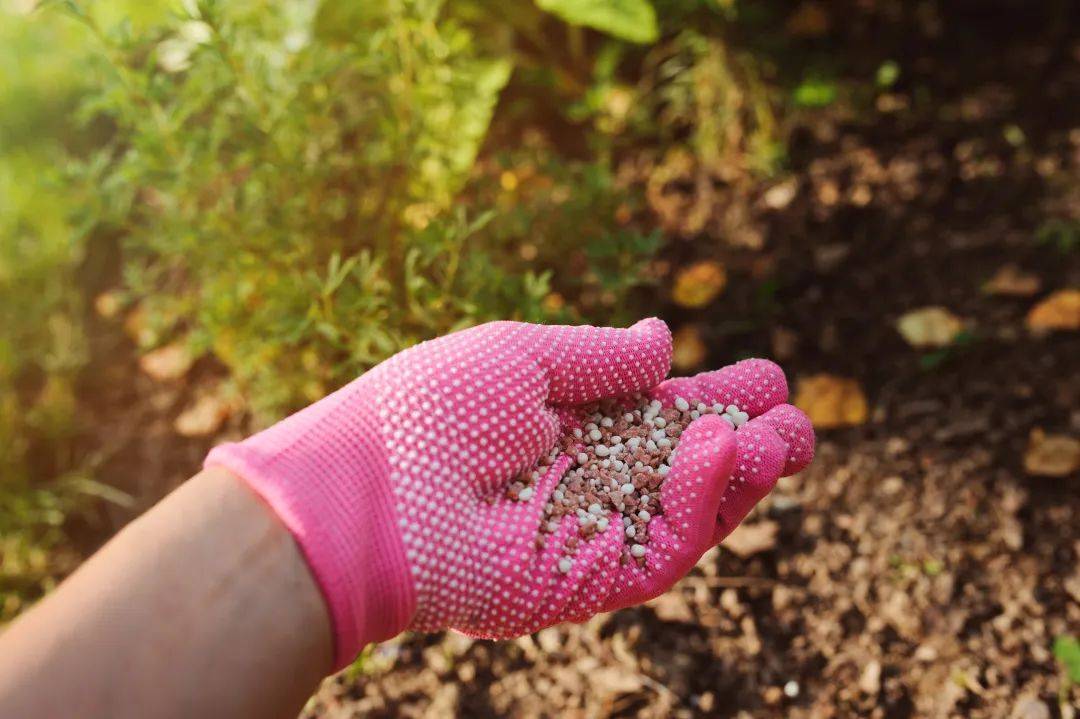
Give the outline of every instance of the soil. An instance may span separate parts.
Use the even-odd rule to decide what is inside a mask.
[[[765,188],[739,201],[765,241],[762,250],[739,249],[710,234],[670,243],[666,259],[675,267],[700,258],[720,259],[730,271],[725,295],[704,309],[688,311],[657,295],[650,304],[675,327],[694,322],[707,340],[709,367],[753,355],[777,358],[793,380],[822,371],[855,379],[870,401],[869,420],[859,427],[821,432],[817,459],[805,472],[784,480],[748,521],[754,532],[749,547],[713,549],[674,590],[647,605],[502,643],[469,640],[455,634],[409,635],[376,648],[354,671],[327,680],[303,714],[308,717],[397,716],[540,716],[1071,717],[1080,700],[1051,651],[1055,636],[1079,633],[1080,604],[1080,477],[1040,478],[1025,475],[1022,460],[1031,430],[1080,434],[1080,333],[1032,336],[1022,322],[1030,306],[1054,289],[1080,286],[1080,252],[1037,240],[1048,220],[1080,221],[1080,48],[1074,4],[956,3],[932,16],[907,8],[883,31],[861,1],[852,23],[836,23],[833,51],[862,59],[870,74],[884,58],[895,58],[908,74],[860,115],[832,108],[802,114],[789,134],[790,169],[797,188],[790,202],[768,205]],[[102,362],[113,394],[95,393],[101,434],[112,446],[100,470],[138,499],[133,510],[115,510],[118,524],[190,475],[212,441],[176,438],[171,425],[191,387],[220,373],[214,366],[198,366],[183,386],[163,387],[139,375],[132,362]],[[943,353],[917,352],[894,329],[900,313],[928,305],[945,305],[973,327],[966,342]],[[1039,277],[1043,289],[1033,296],[1008,298],[984,293],[984,282],[1010,262]],[[96,356],[131,356],[116,330],[100,329]]]

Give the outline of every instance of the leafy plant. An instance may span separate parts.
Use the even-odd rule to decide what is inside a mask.
[[[662,147],[686,144],[701,166],[725,175],[735,172],[750,171],[768,175],[778,168],[782,155],[779,143],[779,126],[768,89],[761,79],[754,61],[731,47],[721,38],[704,35],[694,30],[684,30],[650,55],[651,67],[647,67],[639,87],[631,123],[637,136],[653,139]]]
[[[1080,222],[1074,220],[1053,218],[1043,222],[1036,232],[1036,241],[1040,244],[1054,246],[1061,254],[1067,254],[1076,251],[1080,246]]]
[[[610,307],[636,283],[636,265],[656,244],[624,243],[628,265],[605,259],[603,272],[553,279],[584,232],[603,236],[618,193],[602,165],[551,161],[549,171],[576,176],[560,211],[565,223],[558,234],[543,229],[559,223],[539,217],[542,192],[493,213],[481,179],[466,187],[501,88],[511,72],[507,60],[478,55],[468,28],[442,14],[441,2],[385,2],[364,11],[383,14],[342,33],[326,4],[313,13],[308,3],[200,3],[193,13],[147,36],[112,35],[88,20],[111,62],[100,69],[103,87],[82,106],[83,118],[107,117],[118,128],[114,140],[81,167],[82,179],[102,191],[83,211],[98,224],[119,228],[125,246],[127,300],[140,303],[156,331],[147,335],[158,342],[184,335],[196,351],[213,353],[227,364],[258,412],[267,417],[317,397],[402,347],[476,322],[502,317],[544,321],[566,316],[565,304],[551,299],[553,282],[582,297],[591,282]],[[544,249],[529,257],[514,249],[529,240]],[[616,280],[609,269],[617,265],[628,272]],[[573,209],[575,197],[591,203]],[[602,221],[581,223],[584,214]]]
[[[839,91],[836,82],[828,78],[815,74],[811,74],[804,78],[800,84],[793,91],[792,98],[796,106],[811,108],[817,108],[829,106],[837,100]]]
[[[489,319],[622,323],[634,318],[637,290],[653,281],[661,233],[639,224],[645,208],[640,182],[615,169],[617,160],[643,143],[692,155],[703,177],[772,172],[782,159],[770,98],[753,62],[725,41],[717,28],[737,16],[734,2],[650,0],[545,0],[516,4],[479,0],[280,0],[99,0],[43,0],[35,17],[0,23],[0,38],[12,51],[0,55],[0,476],[1,600],[7,617],[50,586],[73,562],[63,524],[103,488],[88,481],[92,468],[80,447],[79,377],[89,353],[82,325],[86,301],[101,288],[82,286],[79,268],[95,267],[97,241],[119,242],[122,252],[121,309],[142,318],[140,349],[179,341],[224,363],[261,424],[320,396],[392,353],[424,339]]]
[[[1075,636],[1062,635],[1056,638],[1053,647],[1053,653],[1064,669],[1067,681],[1076,684],[1080,684],[1080,643]]]
[[[875,83],[879,89],[887,89],[892,87],[899,79],[901,72],[899,64],[894,60],[887,60],[880,65],[875,74]]]
[[[536,0],[537,6],[559,17],[571,25],[587,26],[621,39],[637,43],[653,43],[660,35],[655,11],[648,0]]]
[[[81,139],[67,134],[66,112],[74,105],[80,83],[72,57],[46,57],[43,48],[62,46],[73,37],[70,27],[35,25],[31,18],[0,12],[0,43],[8,52],[0,53],[0,624],[6,621],[73,567],[74,555],[61,529],[68,516],[87,508],[86,485],[70,480],[77,467],[70,448],[79,431],[75,394],[76,376],[86,360],[86,343],[80,320],[83,305],[72,280],[83,255],[83,244],[72,232],[66,211],[81,199],[77,188],[66,185],[64,136],[72,146]],[[35,482],[37,470],[61,479],[53,482]]]

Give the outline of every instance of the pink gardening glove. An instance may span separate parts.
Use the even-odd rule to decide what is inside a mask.
[[[772,363],[752,359],[721,371],[658,385],[670,368],[671,336],[664,322],[651,318],[626,329],[491,323],[440,338],[399,353],[340,390],[244,442],[219,446],[208,455],[206,465],[222,465],[241,477],[267,501],[294,535],[325,597],[334,627],[337,667],[346,665],[366,642],[385,640],[408,628],[424,631],[452,628],[474,636],[496,638],[522,635],[564,620],[582,620],[596,612],[630,605],[660,594],[690,568],[707,548],[731,531],[783,472],[798,471],[812,456],[813,434],[801,413],[787,406],[784,376]],[[527,502],[506,497],[507,483],[549,454],[560,435],[570,431],[570,406],[652,389],[659,400],[711,400],[736,404],[754,418],[736,431],[714,414],[695,421],[682,436],[673,467],[660,492],[665,513],[649,522],[650,543],[644,566],[618,564],[624,536],[620,524],[584,543],[570,572],[556,572],[557,542],[535,549],[544,503],[573,458],[560,456],[545,471]],[[574,532],[575,516],[563,517],[556,537]]]

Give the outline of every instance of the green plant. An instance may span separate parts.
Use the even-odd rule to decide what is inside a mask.
[[[1067,682],[1080,685],[1080,642],[1073,636],[1062,635],[1056,638],[1053,647],[1053,653],[1064,669],[1064,675]]]
[[[888,89],[895,85],[901,74],[901,70],[899,64],[894,60],[887,60],[880,65],[875,74],[875,83],[879,89]]]
[[[816,74],[808,74],[794,89],[792,93],[792,99],[795,105],[808,108],[817,108],[829,106],[837,100],[839,92],[838,84],[832,79]]]
[[[364,11],[381,15],[342,31],[325,3],[315,12],[308,3],[206,2],[153,33],[108,32],[82,14],[110,62],[99,66],[101,89],[89,96],[80,113],[85,120],[104,117],[117,128],[112,141],[80,167],[81,181],[101,190],[80,212],[101,227],[115,228],[123,238],[127,300],[142,303],[157,342],[184,336],[196,352],[212,352],[227,365],[258,411],[268,417],[317,397],[402,347],[477,322],[503,317],[545,321],[572,315],[555,292],[587,302],[596,294],[594,318],[642,281],[637,270],[657,244],[629,230],[609,231],[621,195],[604,164],[544,159],[545,188],[502,208],[481,175],[468,182],[495,104],[511,70],[508,61],[477,54],[470,31],[431,0],[378,3]],[[607,244],[601,254],[577,251],[592,236]],[[578,258],[585,263],[569,274],[562,270]],[[536,246],[535,254],[521,253],[522,242]]]
[[[82,434],[77,382],[87,358],[79,267],[97,267],[85,251],[91,238],[119,237],[125,254],[120,299],[146,320],[138,337],[144,348],[183,337],[196,352],[216,353],[264,416],[273,416],[320,395],[397,350],[425,338],[488,319],[624,321],[630,317],[626,296],[643,283],[659,237],[633,228],[634,198],[615,182],[606,159],[563,160],[550,146],[532,145],[474,163],[512,63],[546,63],[515,51],[512,28],[531,31],[557,20],[532,5],[505,24],[496,4],[424,0],[243,2],[180,2],[171,16],[165,2],[45,0],[32,15],[30,3],[3,4],[0,60],[0,340],[0,622],[11,617],[74,566],[77,555],[64,533],[67,517],[85,512],[88,497],[125,498],[89,480],[95,459],[75,447]],[[655,19],[644,0],[637,0],[633,16],[619,17],[621,2],[590,2],[591,20],[566,3],[552,11],[613,35],[654,35]],[[582,27],[561,26],[576,63],[584,60]],[[569,74],[564,93],[581,89]]]
[[[80,198],[65,182],[65,150],[58,138],[64,136],[66,110],[74,104],[78,83],[71,71],[71,57],[49,58],[41,51],[71,38],[70,28],[35,25],[29,17],[7,14],[0,8],[0,44],[12,52],[0,54],[0,623],[6,622],[74,566],[76,556],[61,529],[70,514],[83,511],[88,504],[84,486],[73,479],[78,464],[69,448],[79,430],[74,385],[86,357],[86,345],[80,321],[81,299],[71,280],[83,254],[83,244],[73,236],[65,211]],[[59,479],[53,482],[34,481],[43,470]]]
[[[777,171],[783,159],[779,123],[768,86],[762,81],[755,60],[730,46],[721,36],[713,36],[687,29],[655,47],[645,58],[641,80],[620,103],[624,108],[626,130],[623,142],[646,143],[664,148],[685,148],[703,170],[729,180],[740,174],[767,176]],[[615,72],[609,69],[604,78],[612,76]]]
[[[687,151],[705,174],[771,172],[780,160],[771,101],[753,63],[712,31],[736,16],[733,2],[662,3],[659,15],[648,0],[544,0],[515,6],[483,0],[380,0],[366,4],[340,0],[181,0],[170,15],[163,2],[48,0],[39,4],[67,11],[37,13],[33,33],[15,36],[34,61],[58,63],[27,74],[25,61],[0,66],[13,100],[0,105],[0,139],[21,149],[0,151],[0,320],[0,450],[6,471],[0,510],[8,567],[36,567],[41,556],[65,557],[64,517],[86,506],[76,499],[101,490],[85,480],[94,462],[69,450],[80,432],[76,382],[87,355],[81,320],[85,308],[75,269],[97,261],[85,247],[104,238],[117,239],[123,252],[122,286],[111,295],[144,320],[137,338],[142,350],[176,340],[224,362],[261,423],[322,395],[395,351],[424,339],[492,318],[623,323],[635,317],[634,294],[650,281],[662,234],[637,225],[645,207],[635,180],[615,173],[615,159],[641,142]],[[13,596],[33,597],[64,569],[62,563],[18,580]],[[532,123],[544,103],[574,135],[554,142]],[[711,30],[671,32],[676,14],[680,23],[707,16]],[[649,51],[635,46],[659,39],[661,15],[668,38]],[[31,454],[59,458],[46,468],[31,465]]]
[[[587,26],[621,39],[639,43],[652,43],[658,38],[659,30],[655,11],[648,0],[536,0],[537,6],[556,15],[571,25]]]
[[[1068,219],[1053,218],[1044,221],[1036,231],[1036,241],[1040,244],[1054,246],[1061,254],[1067,254],[1076,251],[1080,246],[1080,222]]]

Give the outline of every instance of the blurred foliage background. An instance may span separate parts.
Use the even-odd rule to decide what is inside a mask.
[[[1080,582],[1055,569],[1075,561],[1075,490],[1028,486],[1031,477],[1076,479],[1080,464],[1076,336],[1080,325],[1080,118],[1071,99],[1080,88],[1080,45],[1075,4],[919,0],[531,0],[0,0],[0,625],[42,595],[113,531],[194,471],[210,444],[263,427],[418,341],[491,319],[612,324],[661,313],[676,329],[676,371],[689,372],[756,353],[785,362],[797,401],[827,433],[812,479],[765,508],[765,557],[780,539],[813,555],[805,566],[833,566],[837,546],[860,555],[836,587],[857,586],[872,565],[875,592],[814,593],[796,615],[872,593],[895,635],[905,634],[895,589],[934,615],[955,609],[965,630],[998,613],[1020,616],[1003,596],[1030,579],[1041,628],[1028,638],[1024,668],[986,669],[1005,639],[978,646],[972,666],[917,658],[918,639],[875,634],[887,672],[860,654],[862,677],[848,677],[836,645],[860,647],[872,630],[848,608],[814,626],[831,626],[791,671],[807,682],[828,665],[820,700],[858,714],[883,701],[900,717],[939,701],[994,717],[1024,682],[1062,716],[1077,691],[1075,638],[1062,629],[1079,612]],[[803,701],[770,663],[747,660],[717,695],[689,685],[727,667],[692,641],[679,639],[680,656],[705,659],[649,707],[668,717],[675,697],[706,713],[716,697],[773,710]],[[967,499],[966,509],[910,536],[915,520],[872,540],[832,535],[833,506],[850,495],[850,516],[903,516],[908,505],[932,504],[943,485]],[[929,583],[980,581],[988,550],[970,538],[983,538],[1014,565],[1039,557],[1024,577],[942,600]],[[814,584],[777,560],[718,567],[777,583]],[[909,661],[946,675],[949,691],[889,683]],[[784,628],[790,600],[760,630],[781,656],[800,651]],[[704,627],[720,597],[715,581],[686,610]],[[902,474],[913,495],[868,496]],[[435,649],[419,644],[403,649],[409,673]],[[496,658],[468,655],[480,667],[515,661],[512,647]],[[752,637],[744,621],[735,628],[707,625],[714,635]],[[927,621],[925,635],[962,636],[963,632]],[[796,505],[807,519],[796,531],[785,513]],[[724,644],[724,657],[762,650]]]
[[[737,16],[733,5],[702,2],[655,8],[645,0],[590,2],[556,0],[511,6],[485,1],[389,0],[363,4],[338,0],[139,2],[128,0],[42,2],[6,0],[3,11],[0,87],[0,374],[5,617],[69,567],[60,548],[63,521],[86,492],[123,499],[92,480],[94,456],[76,448],[80,421],[76,383],[90,361],[85,318],[123,315],[136,348],[167,376],[210,356],[228,375],[217,395],[242,399],[257,426],[268,423],[417,341],[498,317],[541,322],[623,323],[639,315],[634,292],[656,280],[651,268],[662,233],[641,218],[644,184],[630,172],[617,173],[620,153],[645,141],[669,154],[670,173],[712,174],[733,182],[779,170],[783,153],[770,98],[751,61],[729,49],[719,33]],[[31,454],[51,455],[44,482]]]

